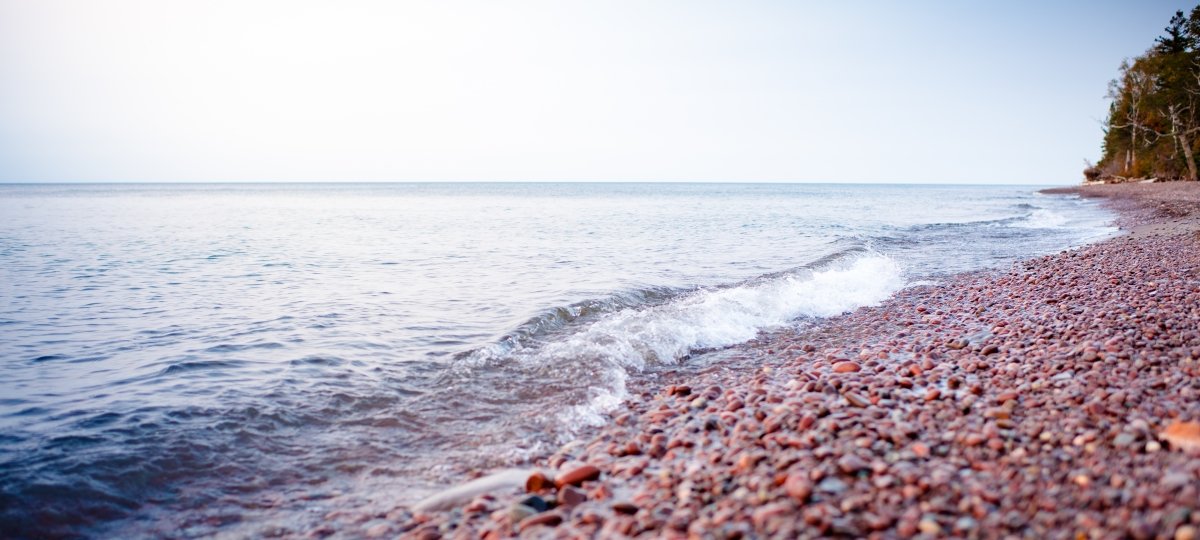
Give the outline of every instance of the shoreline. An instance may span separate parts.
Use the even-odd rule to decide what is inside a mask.
[[[1042,191],[1104,198],[1128,234],[1070,251],[1019,262],[1010,269],[963,274],[933,286],[908,287],[880,305],[833,318],[813,332],[768,334],[745,345],[750,355],[767,358],[760,368],[744,363],[688,375],[685,384],[672,384],[630,399],[610,423],[534,464],[563,487],[533,477],[529,486],[510,487],[530,474],[513,474],[493,493],[450,501],[450,511],[412,513],[399,507],[365,535],[397,533],[419,538],[542,536],[806,537],[836,535],[863,537],[982,536],[1193,538],[1200,526],[1200,459],[1176,448],[1189,442],[1174,433],[1200,415],[1200,293],[1200,184],[1174,183],[1059,188]]]

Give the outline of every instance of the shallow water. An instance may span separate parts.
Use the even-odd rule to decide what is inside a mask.
[[[1075,246],[1110,235],[1110,215],[1087,200],[1039,195],[1027,187],[697,184],[251,184],[243,185],[116,185],[0,186],[0,530],[10,534],[102,534],[257,535],[312,523],[334,507],[383,508],[414,499],[468,469],[512,463],[562,442],[619,405],[631,380],[693,363],[693,354],[745,342],[762,330],[800,324],[878,302],[908,284]]]

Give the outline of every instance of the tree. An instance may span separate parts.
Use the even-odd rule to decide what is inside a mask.
[[[1179,10],[1172,17],[1169,24],[1165,29],[1166,35],[1156,38],[1156,51],[1162,54],[1176,54],[1194,48],[1195,44],[1194,34],[1189,32],[1189,19],[1184,17],[1183,11]],[[1195,15],[1197,9],[1193,8],[1192,14]]]
[[[1200,179],[1200,171],[1196,161],[1200,136],[1200,10],[1198,5],[1185,16],[1183,11],[1175,12],[1163,34],[1155,40],[1154,46],[1141,56],[1122,62],[1118,78],[1110,82],[1107,97],[1112,100],[1105,126],[1104,155],[1093,172],[1099,171],[1102,178],[1113,179],[1144,177],[1196,180]]]
[[[1113,100],[1108,119],[1109,133],[1128,133],[1128,146],[1124,148],[1124,165],[1122,172],[1128,175],[1135,174],[1137,163],[1137,149],[1142,138],[1156,134],[1149,126],[1149,120],[1144,109],[1145,100],[1154,90],[1153,76],[1145,70],[1141,62],[1131,64],[1125,60],[1120,67],[1121,77],[1110,82],[1108,97]]]

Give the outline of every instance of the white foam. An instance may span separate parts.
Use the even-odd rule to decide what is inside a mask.
[[[1068,217],[1048,209],[1042,208],[1037,208],[1023,219],[1012,223],[1010,226],[1020,228],[1039,228],[1043,229],[1056,228],[1060,228],[1068,225]]]
[[[827,317],[881,302],[905,285],[900,266],[891,258],[879,254],[861,257],[805,276],[787,276],[736,287],[699,291],[662,305],[622,310],[593,323],[578,333],[548,344],[526,360],[549,367],[562,362],[598,362],[602,380],[593,382],[589,401],[564,413],[563,419],[568,425],[597,423],[625,399],[625,381],[630,371],[639,371],[654,363],[675,363],[692,350],[727,346],[751,340],[759,331],[786,325],[803,316]]]

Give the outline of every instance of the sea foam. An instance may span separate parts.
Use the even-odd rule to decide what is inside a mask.
[[[625,309],[598,320],[570,337],[552,342],[524,360],[549,366],[556,363],[585,361],[594,363],[599,380],[591,387],[588,401],[573,407],[562,415],[567,426],[602,422],[604,414],[616,408],[626,396],[626,380],[631,372],[642,371],[655,364],[674,364],[693,350],[724,347],[748,341],[763,330],[781,327],[805,317],[828,317],[883,301],[905,285],[902,269],[894,259],[878,254],[869,254],[836,262],[823,269],[798,272],[728,288],[697,291],[663,304],[642,308]]]

